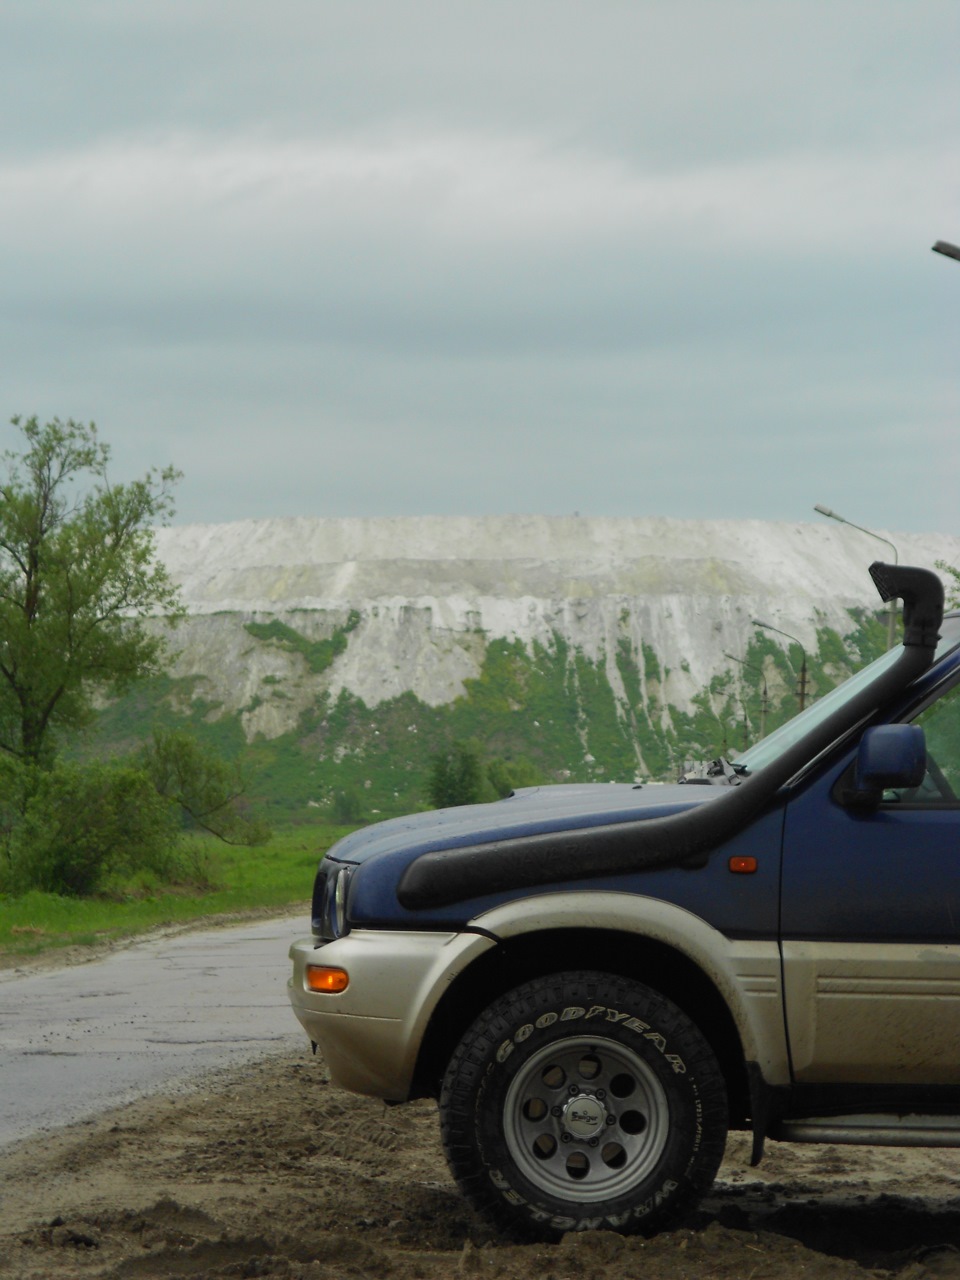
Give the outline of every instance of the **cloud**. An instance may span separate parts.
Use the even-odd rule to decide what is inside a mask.
[[[188,243],[192,234],[257,237],[334,234],[351,240],[382,234],[456,246],[569,244],[591,235],[658,237],[671,244],[693,232],[708,246],[758,250],[853,249],[887,243],[916,221],[918,209],[948,216],[960,191],[957,145],[863,155],[801,152],[763,160],[705,165],[663,171],[576,148],[560,149],[533,138],[462,134],[435,134],[382,139],[220,140],[198,136],[110,141],[93,147],[0,164],[4,227],[26,241],[50,238],[75,244],[89,238],[162,241],[175,237]]]
[[[904,253],[912,263],[957,199],[960,147],[852,156],[825,152],[661,170],[579,147],[561,148],[531,137],[403,132],[392,136],[335,137],[279,141],[256,136],[223,140],[200,135],[113,140],[77,150],[0,163],[0,230],[9,249],[5,305],[23,321],[174,349],[189,343],[255,344],[263,355],[316,343],[394,353],[431,350],[435,357],[566,350],[572,359],[705,340],[724,345],[739,332],[767,344],[774,325],[781,332],[829,310],[835,321],[891,274]]]
[[[0,336],[8,410],[96,418],[126,472],[169,459],[184,468],[183,518],[218,519],[270,514],[526,510],[801,516],[815,500],[844,505],[816,476],[849,477],[851,518],[889,522],[890,492],[920,526],[957,486],[955,423],[956,266],[927,251],[934,238],[955,239],[960,149],[953,127],[955,6],[847,0],[811,12],[808,0],[581,4],[563,0],[415,0],[409,5],[281,0],[269,9],[246,0],[61,3],[10,0],[0,50],[0,229],[6,250]],[[939,459],[924,494],[920,478],[931,452]]]

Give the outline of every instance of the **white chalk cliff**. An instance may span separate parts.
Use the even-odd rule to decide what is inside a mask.
[[[851,632],[851,609],[881,607],[866,568],[873,559],[892,559],[890,548],[854,529],[825,520],[819,523],[525,516],[276,519],[158,529],[157,552],[179,584],[188,617],[175,634],[173,675],[195,677],[194,693],[227,712],[241,712],[247,736],[275,737],[295,727],[300,710],[320,692],[349,690],[372,708],[408,690],[432,707],[452,700],[464,692],[464,680],[479,675],[486,644],[497,637],[550,647],[557,633],[605,669],[615,693],[622,683],[613,655],[625,637],[637,654],[646,645],[670,673],[659,700],[681,708],[744,648],[759,617],[815,650],[817,626]],[[350,624],[346,647],[322,673],[313,672],[297,652],[253,640],[243,624],[278,617],[308,639],[321,639]],[[900,562],[932,568],[936,560],[960,563],[960,536],[918,535],[877,530],[896,544]]]

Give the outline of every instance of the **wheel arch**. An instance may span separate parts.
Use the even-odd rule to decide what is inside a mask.
[[[743,1127],[749,1113],[748,1079],[744,1051],[736,1022],[719,989],[701,967],[681,951],[658,939],[611,928],[568,926],[522,933],[500,940],[499,945],[477,958],[452,982],[434,1010],[420,1048],[410,1097],[437,1096],[440,1080],[457,1044],[476,1017],[504,992],[537,977],[573,968],[593,968],[642,982],[669,998],[694,1022],[711,1045],[723,1073],[729,1098],[731,1127]]]

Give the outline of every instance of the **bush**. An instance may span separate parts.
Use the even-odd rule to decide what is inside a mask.
[[[98,763],[85,765],[59,763],[48,771],[25,770],[24,802],[21,816],[8,835],[7,888],[14,894],[34,890],[80,897],[97,892],[110,874],[147,869],[163,873],[170,864],[176,841],[175,810],[157,792],[147,772],[134,766]]]
[[[363,803],[361,793],[354,787],[342,790],[338,790],[334,793],[332,801],[332,816],[335,822],[343,825],[363,823]]]
[[[522,788],[542,785],[543,779],[538,769],[530,761],[523,757],[507,760],[498,757],[489,762],[486,770],[488,782],[497,797],[503,798]]]
[[[508,796],[516,789],[543,784],[543,779],[537,767],[523,756],[507,760],[496,757],[484,764],[480,747],[473,741],[455,742],[446,749],[432,757],[428,789],[430,801],[437,808],[491,801]]]
[[[197,833],[210,833],[223,842],[246,845],[264,843],[270,832],[248,805],[236,767],[220,759],[183,733],[156,733],[151,748],[128,760],[82,764],[57,762],[47,768],[0,754],[0,892],[19,895],[31,890],[69,896],[149,890],[161,882],[209,888],[215,883],[216,871],[209,841]]]
[[[471,743],[455,742],[451,747],[433,757],[428,785],[428,794],[434,807],[439,808],[476,803],[483,799],[485,779],[478,747]]]

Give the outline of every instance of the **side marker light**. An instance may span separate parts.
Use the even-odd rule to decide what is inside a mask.
[[[305,981],[308,989],[315,992],[334,994],[343,992],[349,984],[349,976],[345,970],[337,968],[307,965],[305,971]]]
[[[751,874],[757,871],[758,867],[758,863],[756,858],[752,856],[731,856],[728,861],[728,867],[731,872],[737,874]]]

